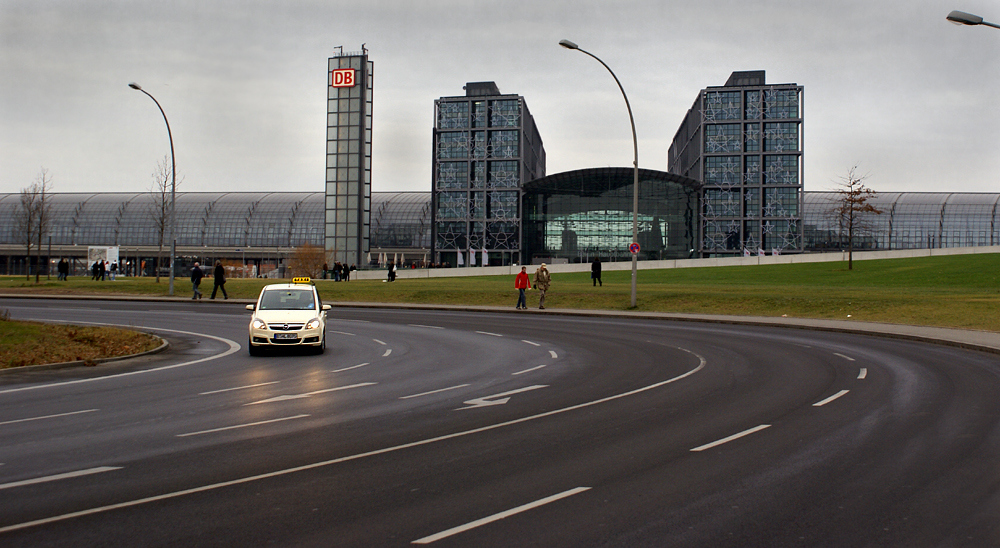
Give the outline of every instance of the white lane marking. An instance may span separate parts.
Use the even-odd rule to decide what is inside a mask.
[[[340,331],[331,330],[328,332],[332,333],[344,335],[349,336],[357,336],[353,333],[346,332]]]
[[[691,449],[690,452],[698,452],[713,448],[765,429],[770,427],[772,425],[763,424],[758,426],[710,443]]]
[[[51,415],[28,418],[0,422],[0,426],[10,424],[40,420],[63,417],[68,416],[99,411],[98,409],[85,410]]]
[[[543,368],[547,366],[548,365],[544,364],[535,367],[520,371],[511,374],[514,375],[519,375],[533,371]]]
[[[487,335],[497,337],[504,337],[502,336],[504,335],[495,333],[482,331],[475,331],[475,333]]]
[[[445,329],[444,327],[427,325],[417,324],[408,324],[409,326],[414,327],[424,328],[431,329]]]
[[[866,378],[868,372],[867,368],[861,368],[858,375],[857,379],[862,380]]]
[[[461,388],[470,386],[470,384],[463,384],[455,386],[412,395],[402,397],[398,398],[402,400],[425,396],[443,392]]]
[[[553,359],[558,359],[558,357],[557,352],[549,350],[550,354]]]
[[[392,353],[392,349],[386,349],[382,357],[387,357]]]
[[[477,398],[463,402],[467,407],[459,408],[455,410],[461,410],[470,409],[488,406],[502,405],[507,403],[510,399],[508,396],[547,387],[549,385],[535,385],[505,392],[488,396]]]
[[[240,344],[228,339],[207,334],[151,327],[93,322],[71,322],[75,324],[104,325],[182,334],[207,338],[228,344],[230,348],[222,353],[186,362],[150,369],[146,369],[98,377],[16,388],[4,390],[0,390],[0,394],[4,394],[46,388],[50,388],[105,380],[129,376],[145,374],[178,368],[218,359],[234,353],[241,349]]]
[[[209,395],[227,392],[246,389],[275,384],[279,383],[281,381],[274,381],[256,384],[224,389],[212,391],[199,393],[199,395]]]
[[[700,362],[698,366],[683,374],[650,385],[596,400],[512,420],[399,445],[387,447],[366,452],[312,463],[295,467],[192,488],[78,511],[11,525],[0,528],[0,534],[102,513],[147,504],[254,482],[357,460],[424,446],[521,424],[606,403],[650,391],[685,379],[704,369],[707,364],[705,358],[686,349],[678,348],[697,357]]]
[[[371,339],[375,342],[379,344],[384,346],[388,344],[380,340],[376,339]]]
[[[185,437],[205,434],[249,427],[285,421],[308,417],[311,415],[305,414],[299,415],[250,423],[212,429],[201,431],[182,434],[179,434],[175,437]]]
[[[318,394],[326,393],[373,385],[378,384],[373,382],[366,382],[356,384],[337,387],[314,391],[307,393],[291,395],[283,395],[259,401],[243,404],[245,406],[282,401],[305,398]]]
[[[25,480],[2,484],[0,484],[0,490],[5,489],[54,481],[62,480],[117,470],[121,469],[121,467],[115,467],[105,466],[72,472]]]
[[[837,393],[819,402],[813,404],[814,407],[819,407],[827,404],[843,396],[849,392],[849,390],[842,390]]]
[[[542,345],[541,344],[527,340],[522,340],[520,341],[530,345],[538,347]]]
[[[524,512],[590,490],[590,487],[578,487],[533,502],[484,518],[413,541],[412,544],[429,544],[448,537]]]
[[[843,354],[838,353],[834,353],[834,355],[835,355],[853,362],[853,361],[857,361],[855,359]]]
[[[336,373],[350,370],[362,367],[369,365],[369,364],[370,363],[366,362],[361,364],[330,371]]]

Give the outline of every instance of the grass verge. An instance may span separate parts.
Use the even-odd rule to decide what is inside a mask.
[[[157,348],[162,342],[147,334],[124,329],[105,327],[88,327],[46,324],[34,322],[11,321],[6,314],[0,315],[0,369],[32,365],[79,361],[83,361],[90,365],[96,364],[96,360],[139,353]]]
[[[870,321],[1000,331],[1000,280],[1000,253],[858,261],[850,271],[845,262],[644,270],[638,272],[637,311],[793,317]],[[337,283],[327,280],[316,280],[323,299],[329,302],[372,302],[513,307],[517,299],[512,276],[400,279],[392,284],[373,279]],[[589,273],[553,273],[546,308],[629,310],[631,288],[629,271],[605,272],[603,286],[593,287]],[[166,278],[157,283],[151,278],[120,278],[114,282],[94,282],[84,278],[72,278],[67,282],[43,281],[39,284],[20,278],[0,277],[0,293],[167,296]],[[262,286],[276,280],[232,279],[225,284],[231,298],[256,298]],[[176,295],[189,295],[190,283],[183,278],[175,281]],[[537,306],[538,295],[530,291],[528,304]],[[201,289],[209,294],[212,280],[206,279]]]

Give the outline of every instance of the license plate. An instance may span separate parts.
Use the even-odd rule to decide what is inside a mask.
[[[275,339],[298,339],[297,334],[293,333],[276,333],[274,336]]]

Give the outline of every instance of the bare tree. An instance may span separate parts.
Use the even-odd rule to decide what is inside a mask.
[[[15,217],[15,228],[22,242],[26,248],[26,279],[30,280],[30,259],[33,242],[34,229],[36,221],[38,195],[33,189],[34,185],[21,189],[20,198],[20,207],[16,210]]]
[[[308,276],[312,278],[319,278],[322,273],[325,260],[325,250],[321,247],[306,243],[296,248],[294,253],[289,262],[289,266],[293,276]]]
[[[51,224],[50,215],[51,205],[47,200],[52,178],[47,169],[42,168],[35,180],[31,185],[21,190],[20,199],[20,206],[15,215],[15,227],[21,236],[26,247],[26,279],[30,279],[30,271],[31,249],[34,244],[36,258],[35,283],[39,282],[41,263],[40,252],[44,235],[48,233]]]
[[[847,175],[841,178],[834,207],[832,212],[837,219],[840,227],[841,239],[846,231],[849,263],[849,270],[853,270],[853,253],[855,237],[869,233],[873,227],[869,214],[880,215],[883,211],[868,202],[876,197],[876,192],[868,188],[863,184],[869,175],[857,175],[858,166],[856,164],[848,171]]]
[[[163,160],[158,163],[156,169],[152,174],[153,183],[149,190],[152,200],[147,211],[153,220],[157,235],[158,251],[156,265],[156,283],[160,282],[160,267],[163,263],[162,255],[165,235],[170,222],[171,190],[171,165],[169,156],[165,155]]]

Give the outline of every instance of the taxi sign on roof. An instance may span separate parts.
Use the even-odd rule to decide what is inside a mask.
[[[293,284],[311,284],[312,282],[310,277],[295,277],[291,280]]]

